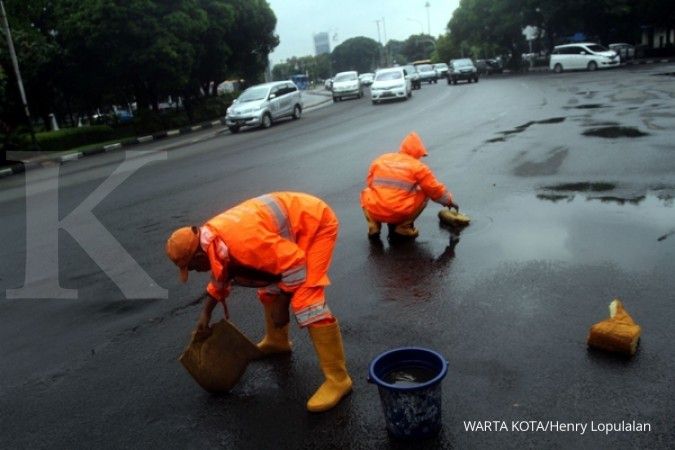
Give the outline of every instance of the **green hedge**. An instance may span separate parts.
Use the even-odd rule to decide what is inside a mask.
[[[67,128],[56,131],[42,132],[36,134],[36,139],[42,151],[62,151],[94,143],[107,141],[122,137],[118,131],[107,125],[97,125],[75,128]]]
[[[149,110],[142,111],[136,115],[131,123],[126,124],[94,125],[76,128],[66,128],[56,131],[36,132],[36,139],[42,151],[62,151],[84,146],[113,140],[158,133],[164,131],[182,128],[188,126],[214,120],[225,116],[226,110],[231,104],[233,99],[232,93],[223,96],[202,98],[193,101],[191,105],[192,117],[190,118],[184,108],[156,113]],[[11,143],[6,149],[25,149],[30,147],[31,141],[26,129],[16,134]]]

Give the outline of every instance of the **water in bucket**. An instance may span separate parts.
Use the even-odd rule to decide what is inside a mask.
[[[391,436],[403,439],[419,439],[433,436],[438,433],[441,427],[441,404],[442,397],[441,382],[446,375],[448,367],[447,362],[439,353],[427,349],[415,347],[406,347],[388,351],[376,357],[370,364],[368,381],[377,385],[384,414],[386,427]]]
[[[388,383],[400,387],[410,387],[419,386],[430,381],[437,375],[435,371],[425,367],[406,367],[405,369],[392,371],[386,374],[383,379]]]

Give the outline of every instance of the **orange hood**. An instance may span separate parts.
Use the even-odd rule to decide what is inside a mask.
[[[428,156],[427,151],[419,135],[415,132],[411,132],[404,138],[401,144],[399,152],[402,153],[407,154],[417,159],[419,159],[424,156]]]

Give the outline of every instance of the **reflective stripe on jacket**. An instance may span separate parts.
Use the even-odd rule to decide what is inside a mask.
[[[297,316],[300,311],[308,321],[331,314],[323,297],[323,287],[330,284],[327,272],[334,243],[337,238],[338,223],[333,212],[324,201],[307,194],[290,192],[276,192],[248,200],[209,220],[204,226],[216,235],[214,242],[222,241],[227,248],[229,259],[242,266],[269,274],[280,275],[280,281],[263,289],[271,293],[281,291],[293,293],[291,303]],[[327,261],[315,261],[307,256],[316,253],[317,242],[331,242],[331,246]],[[223,261],[211,261],[212,272],[220,285],[227,285],[233,276],[225,271],[217,274],[212,269]],[[217,290],[218,285],[212,281],[207,289],[210,293]],[[228,295],[213,295],[219,301]],[[215,252],[208,252],[210,261],[212,253],[218,259]]]
[[[448,205],[452,200],[452,195],[443,184],[438,181],[428,166],[418,160],[428,153],[417,133],[411,133],[402,141],[399,153],[387,153],[374,160],[369,169],[366,181],[367,187],[361,192],[361,206],[367,210],[375,220],[391,223],[399,223],[406,220],[420,209],[427,197],[442,205]]]

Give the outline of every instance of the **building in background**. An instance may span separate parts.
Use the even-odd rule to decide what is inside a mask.
[[[330,43],[329,34],[326,32],[322,32],[314,34],[314,40],[315,54],[316,56],[327,53],[330,53]]]

